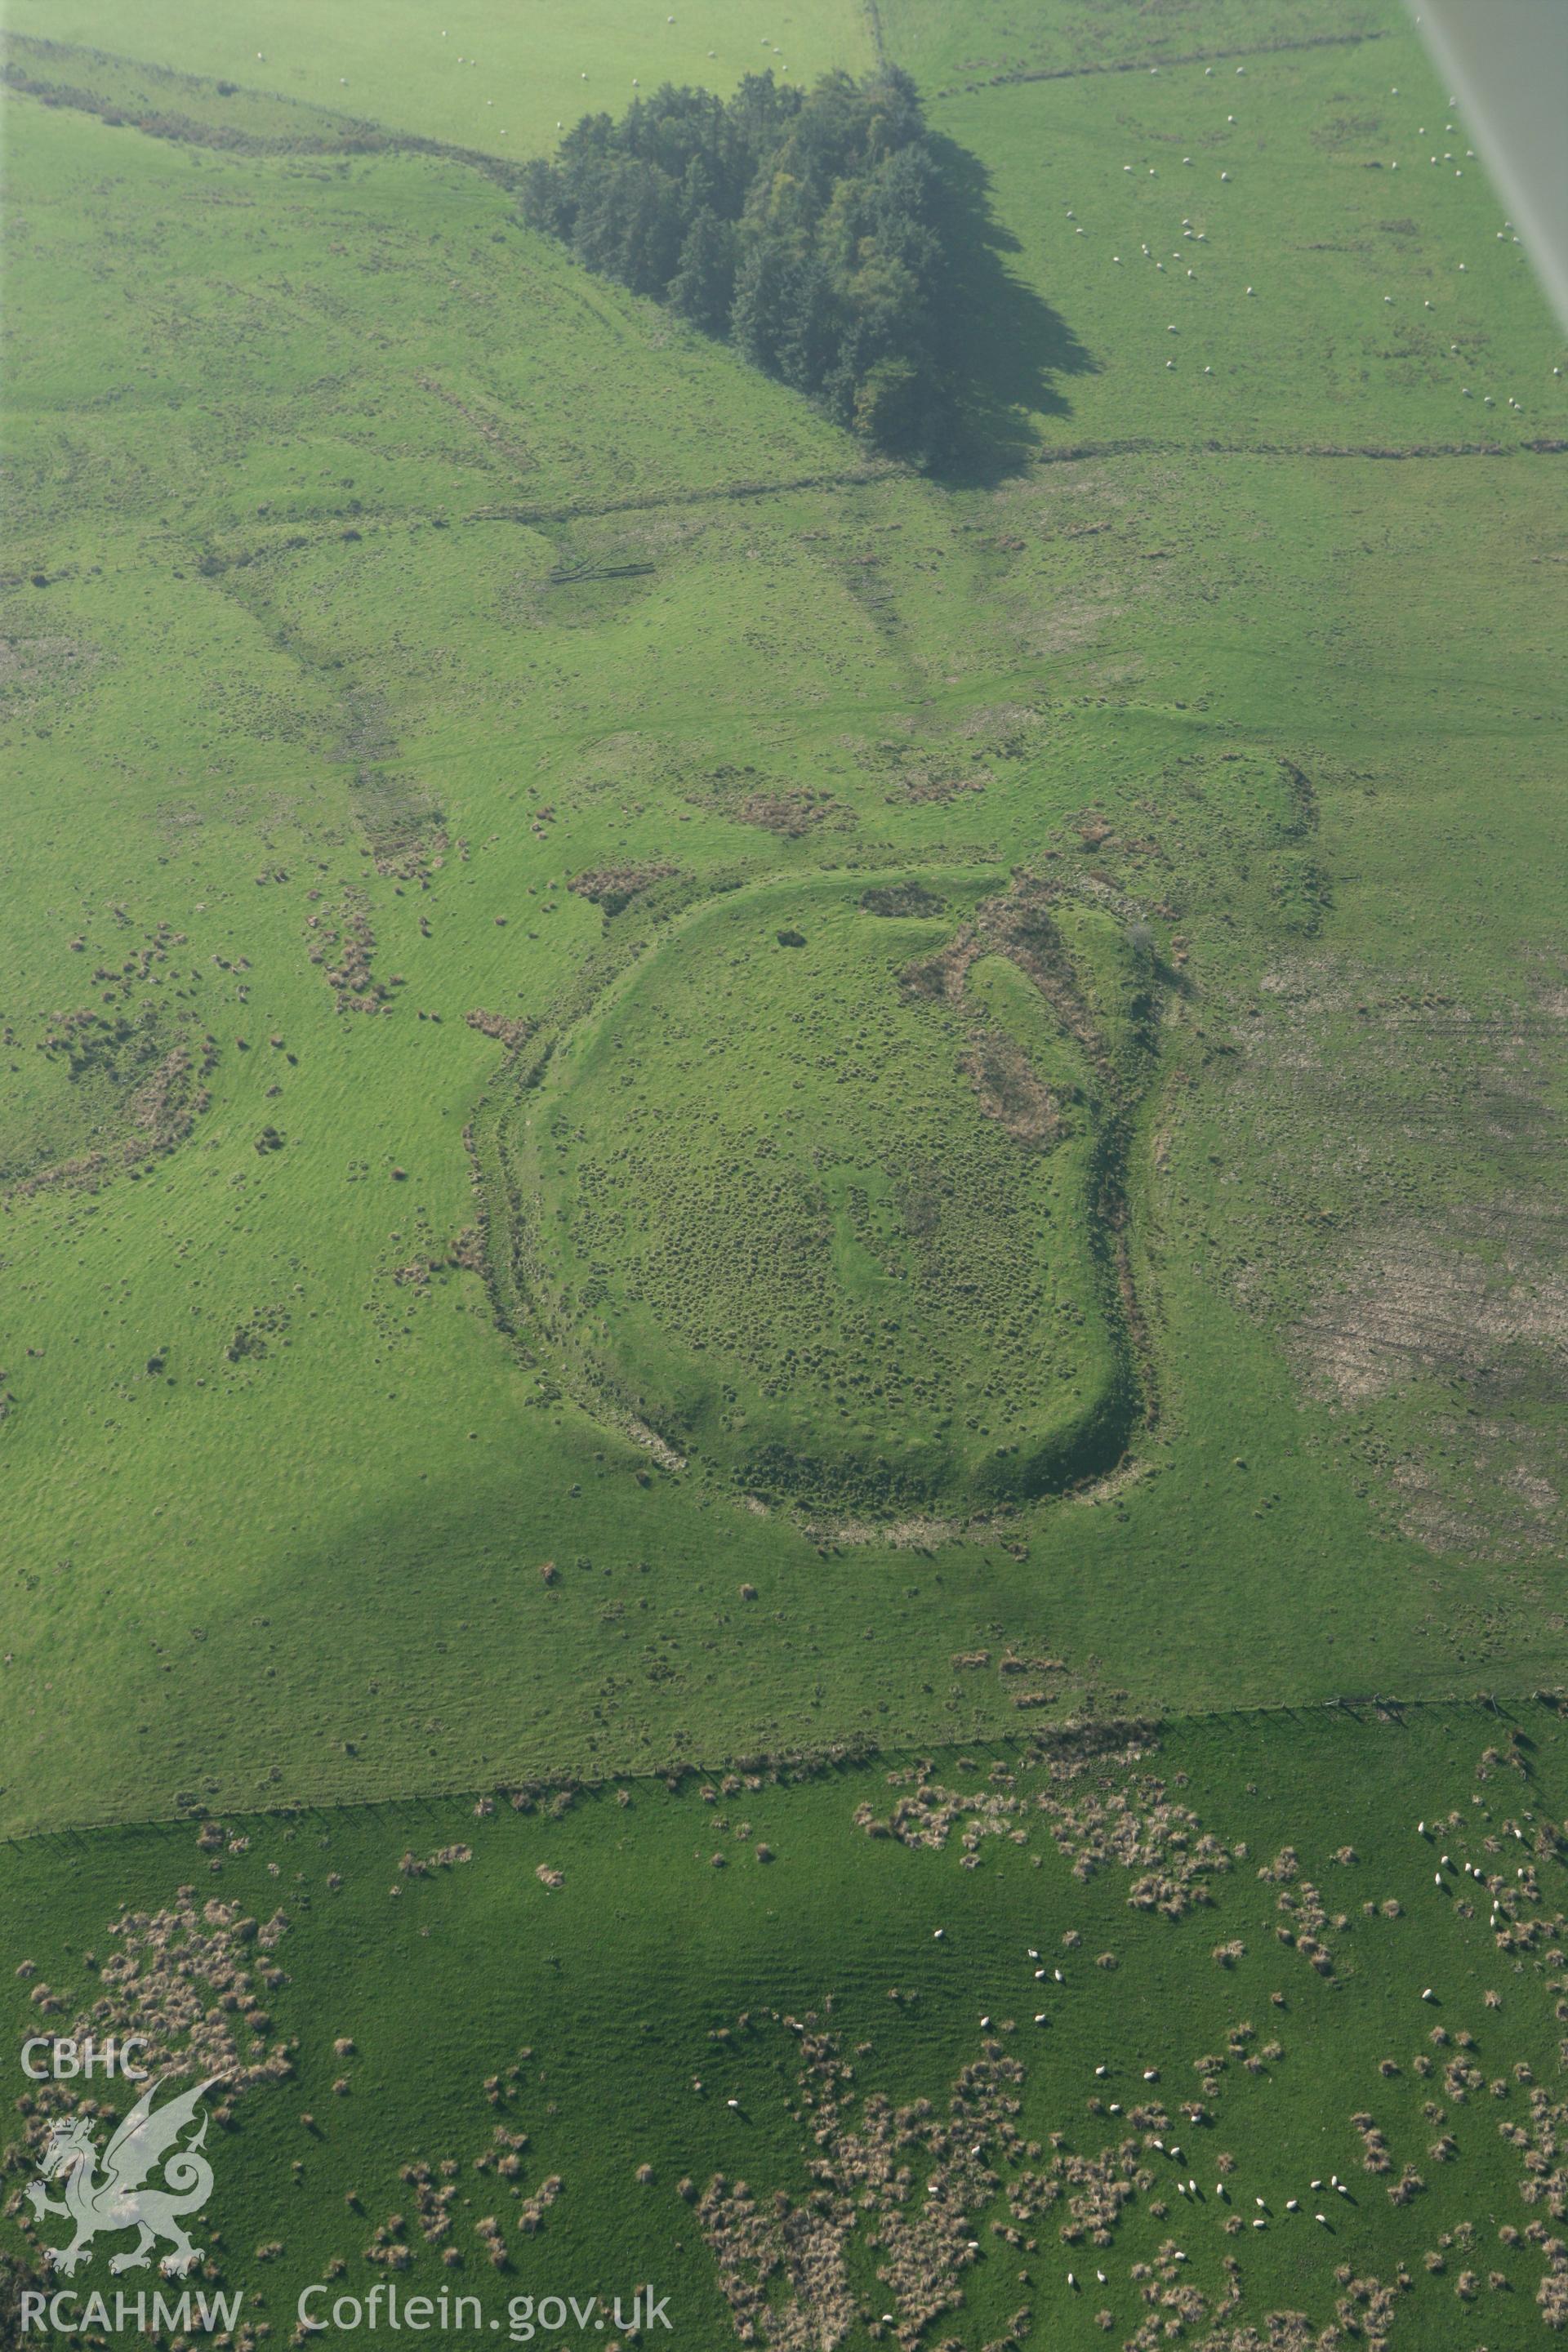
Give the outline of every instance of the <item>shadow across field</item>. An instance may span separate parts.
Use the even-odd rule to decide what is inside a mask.
[[[1073,414],[1062,380],[1099,373],[1099,363],[1063,317],[1010,269],[1006,257],[1021,251],[1020,241],[995,216],[991,205],[991,175],[979,157],[944,136],[932,133],[928,141],[940,167],[942,205],[941,232],[949,260],[942,303],[943,354],[955,392],[956,422],[951,439],[931,469],[935,478],[963,487],[991,487],[1025,468],[1040,446],[1036,418]]]

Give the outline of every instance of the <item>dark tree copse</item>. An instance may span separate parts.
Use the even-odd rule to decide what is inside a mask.
[[[584,265],[672,308],[702,331],[731,342],[750,363],[800,390],[876,447],[921,462],[932,457],[952,427],[952,391],[942,361],[952,269],[943,244],[942,177],[910,79],[890,68],[857,82],[842,72],[825,77],[809,94],[774,84],[771,74],[747,78],[728,101],[702,90],[666,86],[616,121],[605,114],[585,116],[563,141],[554,160],[531,165],[521,202],[529,224],[562,240]]]

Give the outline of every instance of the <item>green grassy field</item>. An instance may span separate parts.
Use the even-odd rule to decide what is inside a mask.
[[[401,2209],[419,2279],[438,2274],[400,2165],[458,2161],[465,2283],[486,2267],[472,2223],[559,2171],[566,2188],[487,2294],[671,2286],[688,2343],[1082,2343],[1266,2342],[1269,2311],[1425,2350],[1537,2341],[1543,2252],[1503,2122],[1557,2087],[1546,1934],[1505,1953],[1436,1890],[1417,1817],[1565,1811],[1555,1722],[1530,1696],[1568,1680],[1561,1548],[1567,1289],[1555,1172],[1563,1104],[1560,626],[1565,360],[1521,248],[1401,13],[881,1],[881,47],[912,71],[975,205],[965,446],[945,478],[879,462],[784,389],[519,226],[508,166],[634,85],[868,64],[879,31],[858,9],[514,11],[187,12],[16,4],[8,21],[6,559],[0,578],[6,968],[0,1013],[0,1937],[76,2005],[121,1905],[156,1910],[187,1880],[263,1918],[297,1886],[272,2015],[299,2079],[247,2089],[219,2143],[226,2269],[289,2332],[294,2294]],[[1131,1909],[1120,1863],[1078,1885],[1047,1836],[927,1852],[854,1826],[908,1760],[1035,1804],[1036,1739],[1120,1790],[1183,1772],[1204,1830],[1250,1851],[1180,1920]],[[943,2117],[987,2016],[1016,2024],[1026,2158],[1002,2137],[956,2197],[981,2243],[846,2219],[876,2133],[830,2069]],[[1061,2242],[1066,2164],[1015,2222],[1021,2173],[1110,2145],[1098,2063],[1136,2101],[1205,2099],[1200,2206],[1139,2185],[1107,2248]],[[1469,2088],[1448,2164],[1415,2070],[1430,1982],[1507,2097]],[[1276,1945],[1271,1858],[1288,1843],[1333,1912],[1329,1974]],[[570,1780],[587,1790],[562,1818],[472,1815],[476,1793]],[[785,2225],[808,2188],[810,2098],[835,2113],[826,2219]],[[1398,2206],[1363,2174],[1363,2110],[1426,2186]],[[862,1759],[799,1780],[700,1797],[761,1757]],[[1192,2065],[1247,2019],[1280,2060],[1231,2053],[1211,2101]],[[469,2172],[512,2108],[531,2143],[516,2179]],[[1101,1767],[1100,1726],[1160,1722],[1148,1759]],[[878,2276],[892,2262],[962,2296],[921,2317]],[[1036,2040],[1032,1966],[1083,1936]],[[1338,2169],[1331,2233],[1282,2201]],[[476,1859],[408,1882],[396,1864],[458,1843]],[[1539,1748],[1474,1778],[1512,1720]],[[202,1807],[250,1846],[196,1855]],[[757,2212],[680,2198],[744,2178]],[[1373,1695],[1431,1704],[1374,1726]],[[1237,2157],[1230,2207],[1205,2149]]]
[[[1048,78],[1162,71],[1190,62],[1235,66],[1256,56],[1325,44],[1354,46],[1388,39],[1396,21],[1376,7],[1344,5],[1283,7],[1272,0],[1173,0],[1155,10],[1138,0],[1062,0],[1047,10],[1018,5],[1015,0],[981,0],[960,18],[936,0],[884,0],[879,12],[889,47],[923,82],[938,89],[953,79],[986,84],[1014,77]]]
[[[805,84],[835,67],[864,71],[873,49],[865,18],[827,0],[790,0],[787,15],[758,0],[695,0],[678,9],[598,0],[567,11],[540,0],[504,9],[487,0],[460,0],[442,16],[405,0],[376,0],[374,6],[325,17],[300,0],[269,9],[264,22],[232,0],[205,11],[197,24],[174,5],[124,17],[88,1],[70,9],[20,5],[7,19],[12,33],[68,50],[98,51],[214,84],[228,81],[244,107],[257,92],[510,160],[549,147],[557,130],[591,108],[620,112],[636,89],[670,80],[729,90],[744,74],[768,69]],[[240,116],[245,128],[264,128],[269,117],[261,110]],[[84,64],[80,78],[91,89],[95,67]]]

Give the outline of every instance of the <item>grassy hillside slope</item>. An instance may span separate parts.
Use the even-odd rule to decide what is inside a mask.
[[[1408,36],[1251,59],[1243,130],[1203,68],[1003,87],[940,101],[936,120],[984,159],[1017,318],[1045,293],[1073,331],[1049,376],[995,375],[969,488],[880,468],[784,393],[517,229],[503,184],[448,159],[236,155],[21,97],[13,110],[11,730],[4,1337],[8,1602],[3,1803],[14,1823],[162,1811],[174,1792],[363,1794],[866,1734],[907,1740],[1017,1723],[1003,1684],[955,1685],[948,1660],[996,1636],[1062,1659],[1058,1712],[1553,1679],[1563,1277],[1542,1164],[1561,1090],[1551,602],[1563,398],[1546,320],[1479,177],[1405,176],[1399,223],[1345,124],[1435,96]],[[541,1331],[498,1329],[488,1290],[510,1221],[490,1139],[510,1118],[517,1038],[581,1011],[661,933],[658,890],[615,908],[583,877],[671,868],[678,895],[732,882],[975,865],[1103,909],[1160,964],[1158,1049],[1129,1135],[1127,1250],[1148,1360],[1141,1431],[1113,1486],[1004,1516],[922,1520],[916,1560],[868,1522],[756,1509],[584,1410]],[[1210,142],[1200,277],[1153,291],[1158,195],[1201,131]],[[1462,332],[1526,407],[1458,413],[1437,336]]]

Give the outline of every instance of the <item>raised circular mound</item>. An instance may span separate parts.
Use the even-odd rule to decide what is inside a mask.
[[[968,1507],[1048,1492],[1105,1465],[1120,1452],[1134,1401],[1115,1307],[1115,1277],[1096,1229],[1100,1110],[1093,1065],[1033,979],[985,944],[973,921],[998,877],[842,877],[750,887],[714,901],[671,932],[562,1045],[520,1116],[518,1171],[537,1204],[527,1253],[542,1316],[577,1391],[632,1417],[759,1497],[849,1511]]]

